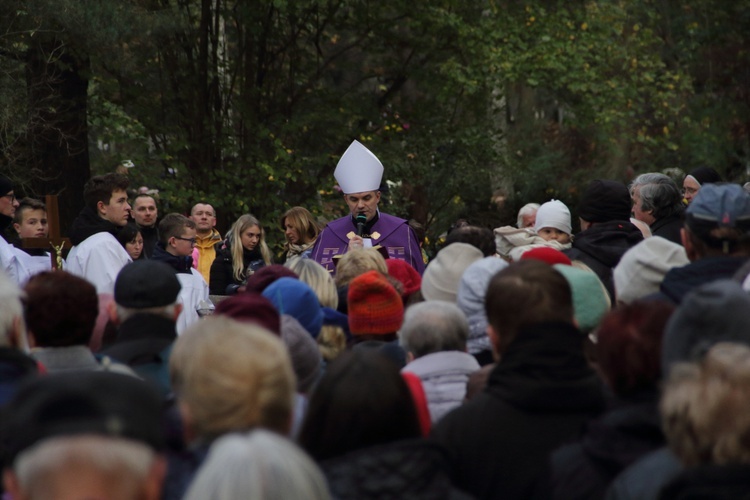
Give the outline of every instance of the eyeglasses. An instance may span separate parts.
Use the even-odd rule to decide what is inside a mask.
[[[195,245],[197,240],[195,239],[197,238],[189,238],[177,237],[173,237],[176,239],[184,241],[190,242],[191,245]]]
[[[16,197],[15,194],[11,193],[4,195],[1,196],[3,197],[7,197],[12,202],[16,201]]]

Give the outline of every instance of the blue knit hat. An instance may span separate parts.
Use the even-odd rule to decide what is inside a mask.
[[[324,314],[315,292],[306,284],[300,280],[288,277],[283,277],[270,284],[261,294],[271,301],[281,315],[286,314],[295,318],[315,339],[318,335],[322,327]]]

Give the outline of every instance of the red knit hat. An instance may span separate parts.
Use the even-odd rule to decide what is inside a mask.
[[[558,250],[550,247],[543,246],[534,248],[523,253],[520,260],[524,260],[533,259],[542,261],[550,265],[558,264],[571,265],[571,261],[565,254]]]
[[[402,299],[394,288],[380,272],[372,270],[357,277],[350,282],[348,293],[348,318],[350,330],[353,335],[362,334],[385,334],[397,332],[403,323],[404,309]]]
[[[403,284],[404,290],[403,297],[407,297],[421,288],[421,277],[417,271],[408,263],[404,260],[392,258],[386,260],[386,263],[389,275],[396,279]]]

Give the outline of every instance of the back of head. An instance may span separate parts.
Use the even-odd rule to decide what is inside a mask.
[[[457,304],[468,320],[470,337],[468,344],[469,352],[476,353],[490,348],[486,333],[488,322],[485,309],[485,300],[489,282],[496,273],[508,266],[507,262],[501,258],[487,257],[471,264],[462,275],[457,295]]]
[[[144,310],[168,306],[176,303],[181,289],[181,285],[174,269],[166,263],[152,260],[137,260],[123,267],[116,278],[114,290],[114,299],[116,304],[124,308],[135,310]]]
[[[372,248],[356,249],[348,252],[341,257],[336,265],[336,273],[335,280],[337,287],[342,287],[349,284],[354,278],[370,270],[375,270],[387,275],[387,268],[384,257],[376,250]]]
[[[482,252],[474,246],[467,243],[456,242],[443,247],[428,265],[422,278],[422,294],[426,300],[442,300],[454,302],[456,301],[460,281],[464,271],[473,263],[483,258]]]
[[[233,434],[219,439],[211,448],[209,455],[191,484],[186,496],[186,500],[233,500],[239,498],[248,498],[270,500],[283,500],[295,498],[304,498],[312,500],[328,500],[330,496],[325,478],[316,464],[291,441],[274,433],[261,429],[257,429],[248,434]]]
[[[458,242],[470,244],[480,250],[484,257],[494,256],[497,252],[494,235],[490,229],[477,226],[463,226],[452,231],[446,236],[445,246]]]
[[[297,278],[297,274],[292,270],[279,264],[272,264],[261,267],[247,278],[246,290],[257,293],[262,293],[267,287],[280,278],[284,277]]]
[[[88,344],[99,312],[98,297],[95,287],[87,281],[64,271],[46,271],[31,277],[25,287],[26,298],[25,317],[27,328],[39,347],[58,347]]]
[[[219,302],[214,311],[214,315],[225,316],[239,321],[258,325],[277,335],[281,335],[281,319],[279,313],[272,303],[266,297],[254,292],[246,292],[231,296]]]
[[[699,256],[718,255],[750,255],[750,195],[743,190],[739,185],[731,184],[709,184],[700,189],[686,211],[685,225],[693,248]]]
[[[212,316],[192,325],[175,342],[170,359],[170,373],[175,395],[188,407],[190,423],[197,437],[210,439],[231,431],[243,430],[261,426],[283,433],[287,431],[290,422],[295,381],[288,354],[280,339],[260,326],[240,323],[225,317]]]
[[[637,188],[641,199],[642,209],[646,211],[652,210],[652,216],[657,220],[664,218],[682,211],[684,206],[682,202],[682,195],[680,189],[674,181],[666,175],[659,173],[646,173],[640,175],[634,179],[630,186],[631,197]]]
[[[661,377],[661,350],[663,334],[668,320],[674,309],[672,305],[659,301],[647,301],[621,306],[608,313],[603,319],[597,332],[595,350],[598,369],[607,385],[618,395],[627,395],[646,389],[654,389]]]
[[[557,322],[572,323],[574,315],[572,292],[567,280],[557,270],[545,263],[535,260],[526,260],[511,264],[496,274],[489,283],[485,303],[485,309],[489,323],[495,331],[500,333],[501,352],[514,340],[520,330],[529,326],[540,323]]]
[[[578,327],[582,332],[587,334],[597,327],[601,319],[610,309],[611,302],[608,292],[596,274],[587,266],[578,260],[570,265],[554,264],[554,268],[563,275],[570,285],[573,296],[574,316]]]
[[[721,342],[732,342],[750,345],[750,297],[737,282],[730,280],[719,280],[698,287],[687,295],[670,319],[664,335],[662,354],[662,372],[666,375],[674,364],[681,361],[692,361],[700,358],[715,344]]]
[[[269,300],[280,314],[287,314],[295,318],[315,339],[319,335],[322,326],[324,314],[319,301],[313,290],[306,283],[294,278],[284,277],[275,281],[264,290],[262,295]]]
[[[578,216],[585,221],[595,223],[607,222],[615,220],[626,221],[630,218],[632,202],[628,188],[621,182],[597,179],[591,182],[582,196],[577,208]]]
[[[429,354],[442,351],[465,351],[469,330],[469,326],[465,316],[455,303],[443,301],[428,301],[413,305],[406,310],[404,323],[399,332],[399,339],[402,346],[406,351],[411,353],[417,358]]]
[[[750,464],[750,443],[747,439],[750,429],[750,348],[745,344],[719,343],[711,348],[702,360],[692,363],[683,363],[675,366],[664,389],[661,404],[662,424],[670,446],[682,463],[688,466]]]
[[[305,258],[293,259],[287,262],[286,266],[298,276],[300,280],[310,286],[317,296],[321,306],[336,309],[338,306],[338,296],[336,286],[332,276],[326,269],[314,260]]]
[[[613,272],[613,277],[617,301],[626,304],[658,291],[666,273],[672,268],[687,265],[689,260],[683,246],[658,236],[653,236],[638,243],[625,252]]]
[[[344,353],[330,364],[311,397],[299,440],[300,444],[318,461],[340,456],[355,450],[408,438],[420,437],[420,429],[416,411],[411,394],[396,365],[382,354],[373,350],[355,350]]]
[[[116,173],[109,173],[104,175],[94,176],[84,185],[84,201],[86,206],[95,210],[99,201],[107,205],[109,204],[114,191],[126,191],[129,185],[128,177],[124,175]]]
[[[348,306],[348,322],[351,333],[356,336],[369,335],[382,335],[395,334],[403,323],[404,307],[401,297],[394,287],[390,284],[385,275],[376,271],[369,271],[353,279],[349,285],[347,298]]]

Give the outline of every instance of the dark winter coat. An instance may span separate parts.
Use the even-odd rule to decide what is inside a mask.
[[[659,498],[665,500],[692,500],[701,499],[724,500],[750,499],[750,466],[741,464],[733,464],[729,465],[708,465],[687,469],[676,477],[666,486],[662,489]]]
[[[684,211],[678,211],[680,212],[661,218],[650,225],[651,232],[653,236],[659,236],[682,246],[681,231],[683,224],[682,215]]]
[[[324,461],[320,465],[327,478],[332,496],[340,500],[392,499],[467,499],[471,497],[456,489],[451,482],[445,451],[436,443],[421,439],[414,439],[395,442],[354,451],[340,457]]]
[[[547,323],[532,326],[520,331],[490,375],[485,391],[444,417],[433,430],[433,437],[447,448],[458,487],[479,498],[523,499],[533,497],[538,490],[537,480],[547,468],[549,453],[566,442],[579,436],[585,423],[603,409],[604,399],[600,381],[587,364],[582,347],[583,336],[573,325],[565,323]]]
[[[158,227],[155,225],[150,227],[144,227],[138,226],[138,228],[141,233],[143,240],[143,253],[147,259],[151,258],[154,250],[159,240],[159,236]]]
[[[154,248],[151,258],[153,260],[163,262],[167,264],[171,267],[178,273],[191,274],[192,264],[192,256],[179,256],[173,255],[166,251],[164,247],[160,242]]]
[[[572,260],[580,260],[594,271],[602,282],[609,293],[611,301],[615,303],[615,295],[613,279],[613,269],[619,262],[623,254],[643,239],[641,231],[634,225],[628,221],[609,221],[594,224],[587,229],[575,235],[571,248],[563,252]]]
[[[649,299],[655,299],[664,300],[679,305],[688,293],[699,286],[721,279],[731,279],[749,258],[745,257],[719,256],[702,258],[684,266],[674,268],[668,271],[660,286],[660,291],[647,297]]]
[[[216,257],[211,267],[210,274],[210,281],[209,286],[211,295],[232,295],[237,293],[237,289],[245,283],[247,276],[243,274],[242,280],[237,280],[234,275],[233,263],[230,246],[227,241],[221,248],[217,248]],[[251,252],[243,248],[243,269],[255,271],[266,265],[258,245]]]
[[[74,221],[69,231],[69,235],[72,245],[78,245],[91,236],[103,232],[107,232],[116,237],[121,227],[111,222],[100,217],[96,211],[88,207],[84,207]]]
[[[577,443],[564,446],[555,451],[551,457],[551,471],[552,499],[599,499],[604,498],[608,485],[620,472],[643,456],[665,445],[665,439],[661,429],[658,408],[658,393],[655,388],[626,398],[620,398],[614,403],[614,407],[599,418],[589,423],[582,439]]]

